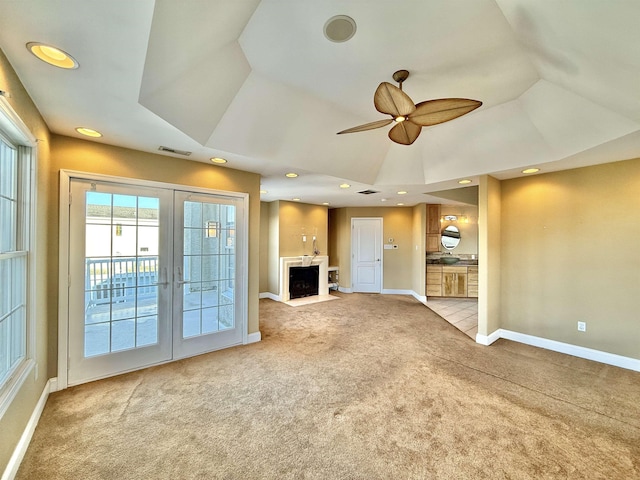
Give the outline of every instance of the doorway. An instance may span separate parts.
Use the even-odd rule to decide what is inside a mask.
[[[351,238],[353,291],[367,293],[381,293],[382,277],[382,218],[352,218],[352,240]]]
[[[114,179],[70,177],[68,181],[69,198],[67,255],[69,284],[67,300],[68,357],[66,385],[74,385],[242,343],[246,338],[246,268],[239,262],[246,256],[244,195],[186,191],[167,185],[150,185],[144,182],[124,183]]]

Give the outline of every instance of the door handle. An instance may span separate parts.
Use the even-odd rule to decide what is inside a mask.
[[[164,280],[163,282],[158,282],[158,285],[162,285],[165,290],[169,284],[167,270],[166,266],[163,270],[164,276],[163,274]]]
[[[177,279],[176,284],[180,287],[184,284],[188,283],[190,282],[186,281],[183,280],[182,271],[181,267],[177,267],[178,277],[178,281]]]

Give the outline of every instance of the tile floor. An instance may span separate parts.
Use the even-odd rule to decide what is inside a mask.
[[[476,298],[453,298],[433,297],[428,299],[426,305],[449,323],[466,334],[474,340],[478,330],[477,326],[478,322],[478,304]]]

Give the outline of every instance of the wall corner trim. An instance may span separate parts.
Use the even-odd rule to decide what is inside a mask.
[[[265,298],[280,302],[281,300],[279,296],[270,292],[261,292],[263,293],[259,293],[259,299],[263,299]]]
[[[476,342],[483,345],[488,346],[496,341],[501,338],[501,329],[499,329],[488,335],[482,335],[477,333],[475,338]]]
[[[247,344],[256,343],[261,341],[261,332],[259,331],[257,332],[256,332],[248,334],[247,339]]]
[[[54,391],[51,386],[57,387],[57,378],[52,378],[46,382],[42,393],[38,401],[35,406],[30,418],[26,425],[23,433],[17,444],[0,480],[10,480],[14,479],[30,443],[34,432],[45,406],[50,392]]]
[[[418,295],[415,291],[411,291],[411,295],[417,300],[422,303],[426,305],[427,303],[427,298],[426,296]]]

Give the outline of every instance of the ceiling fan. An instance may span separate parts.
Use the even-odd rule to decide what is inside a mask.
[[[410,97],[402,91],[402,84],[408,77],[410,73],[406,70],[398,70],[393,75],[393,79],[399,84],[399,88],[387,82],[382,82],[378,87],[374,95],[374,106],[380,112],[389,115],[393,118],[368,123],[338,132],[337,134],[354,133],[383,127],[395,122],[395,126],[390,130],[388,136],[394,142],[405,145],[411,145],[418,137],[423,127],[435,125],[449,121],[471,112],[482,105],[482,101],[460,98],[449,98],[430,100],[414,104]]]

